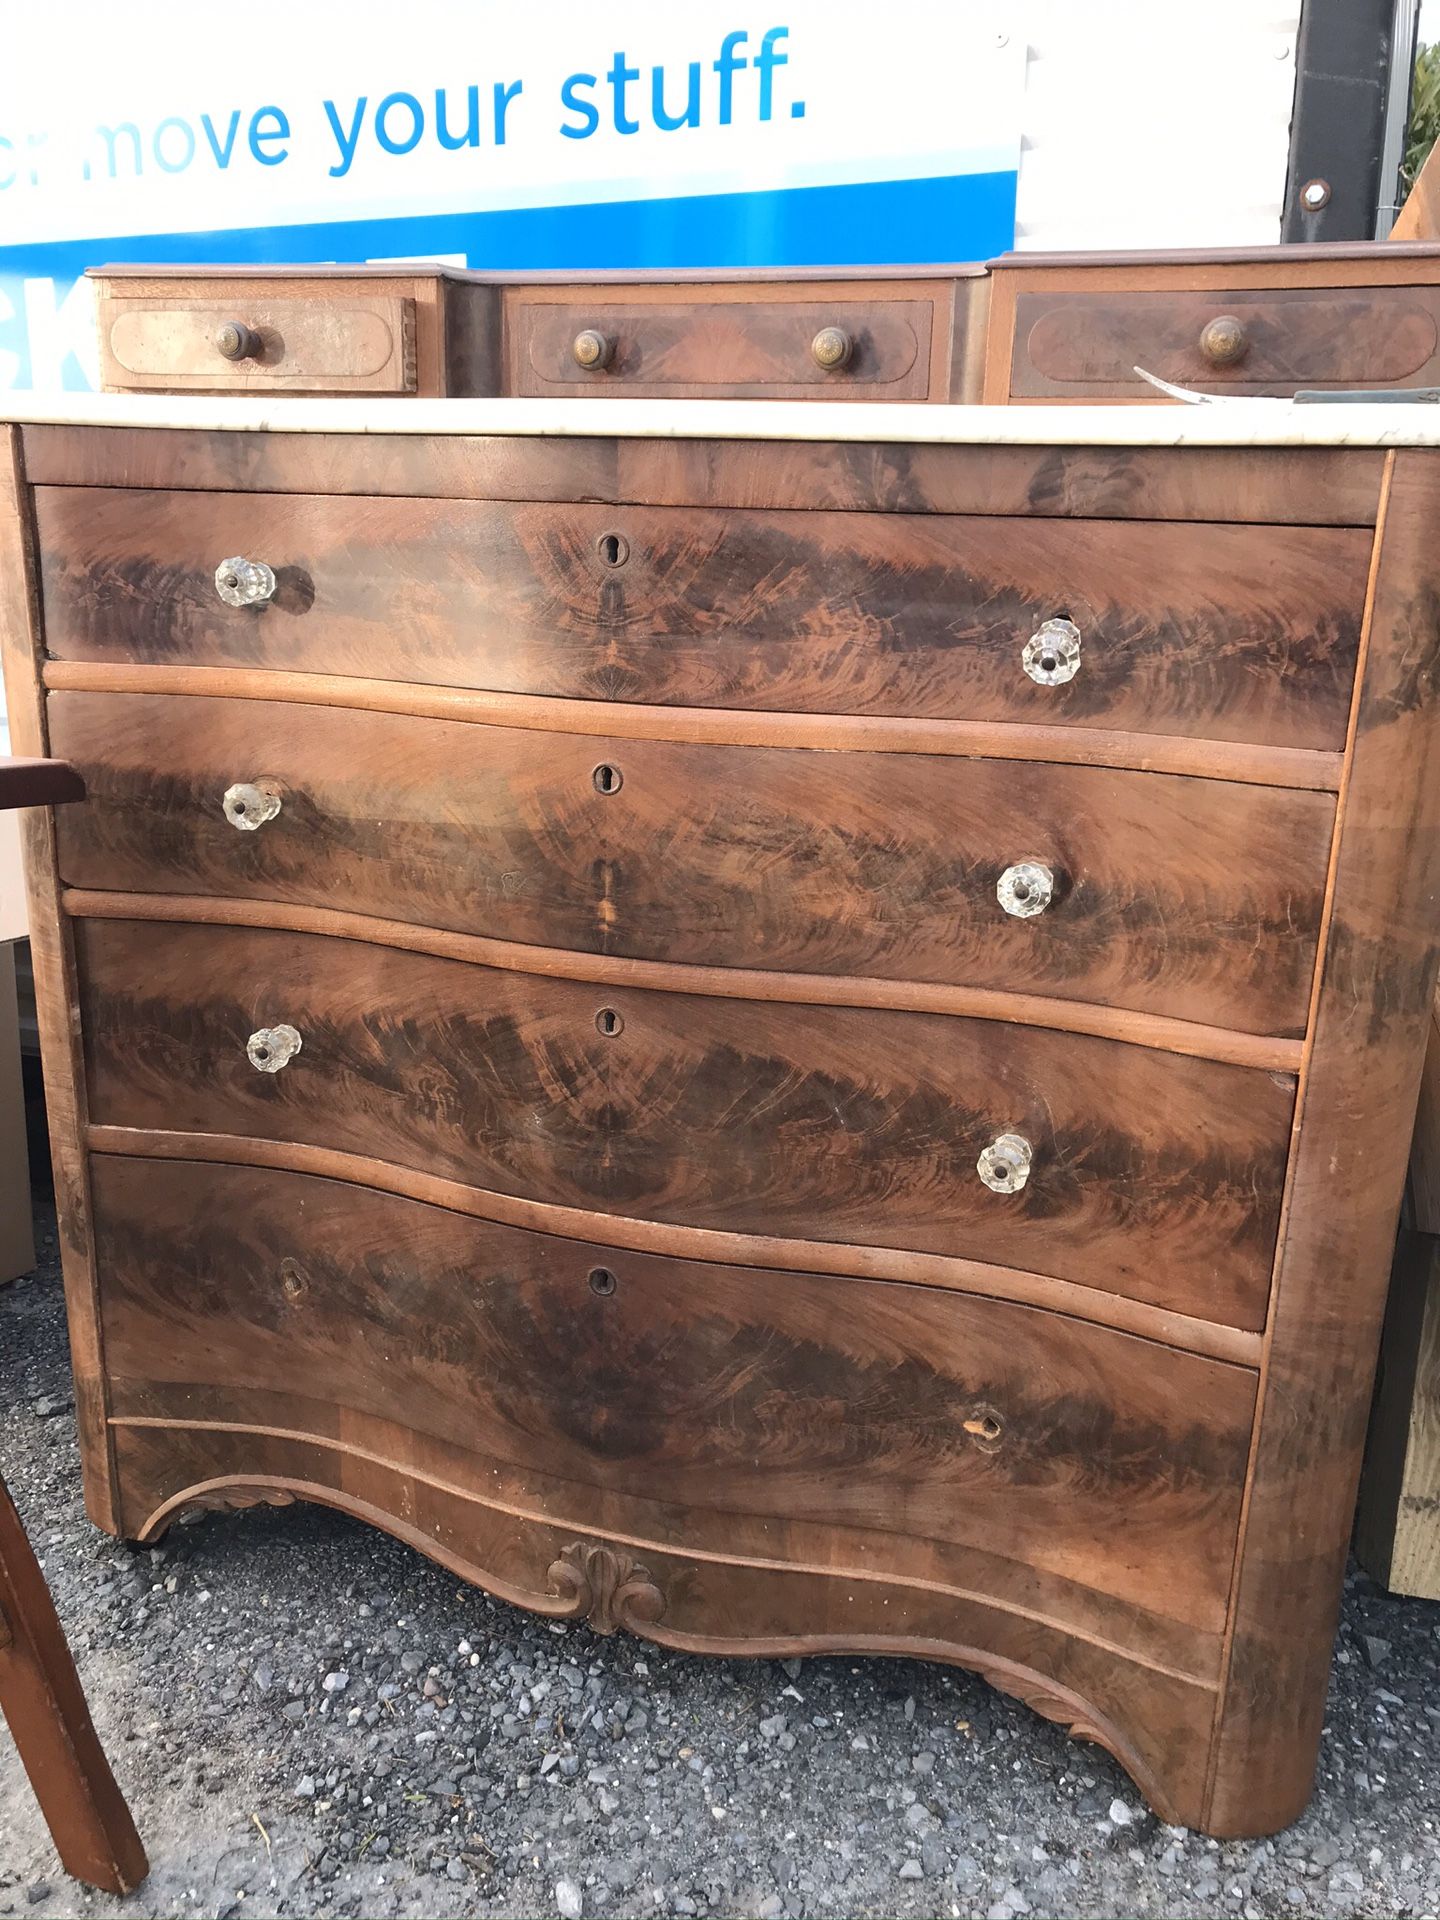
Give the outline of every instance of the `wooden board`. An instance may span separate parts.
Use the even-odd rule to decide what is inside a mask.
[[[52,745],[84,771],[91,799],[59,820],[61,876],[71,887],[295,902],[516,942],[690,965],[868,977],[1070,998],[1256,1034],[1297,1037],[1305,1028],[1334,808],[1332,795],[1096,768],[859,751],[817,752],[545,734],[426,718],[250,700],[55,692],[47,704]],[[1046,863],[1056,886],[1051,906],[1030,919],[1007,914],[996,895],[1002,874],[1017,861]],[[221,802],[235,784],[255,785],[280,809],[256,828],[236,828]],[[613,768],[617,790],[597,791],[596,767]]]
[[[393,678],[400,631],[406,680],[596,700],[1098,726],[1334,750],[1343,743],[1371,540],[1362,530],[1044,523],[913,515],[755,514],[495,504],[48,488],[37,491],[48,649],[55,659],[249,667]],[[1062,617],[1080,630],[1080,670],[1065,684],[1038,684],[1026,671],[1023,651],[1044,622]],[[278,583],[266,606],[225,606],[214,586],[218,563],[235,554],[267,561]]]

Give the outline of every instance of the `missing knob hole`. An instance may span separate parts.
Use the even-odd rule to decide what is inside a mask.
[[[969,1435],[981,1451],[991,1452],[997,1449],[1004,1433],[1003,1422],[994,1410],[986,1407],[979,1407],[962,1424],[964,1432]]]
[[[588,1283],[592,1291],[598,1296],[607,1297],[614,1294],[617,1283],[615,1274],[611,1270],[601,1267],[597,1267],[589,1271]]]

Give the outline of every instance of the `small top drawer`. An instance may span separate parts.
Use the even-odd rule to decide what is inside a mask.
[[[416,392],[415,301],[384,289],[311,298],[276,297],[258,282],[251,290],[215,295],[182,292],[160,297],[113,297],[102,290],[99,313],[103,384],[108,390],[408,394]]]
[[[1440,286],[1352,287],[1212,290],[1132,289],[1020,291],[1016,299],[1008,396],[1019,399],[1156,397],[1135,367],[1187,387],[1286,396],[1305,386],[1419,386],[1439,379]]]
[[[655,300],[625,298],[612,288],[548,299],[522,288],[507,302],[508,391],[520,396],[588,395],[642,397],[821,398],[918,401],[949,398],[944,372],[932,381],[932,346],[949,346],[936,306],[950,299],[946,285],[861,297],[852,288],[830,293],[823,286],[778,290],[745,294],[725,288]]]

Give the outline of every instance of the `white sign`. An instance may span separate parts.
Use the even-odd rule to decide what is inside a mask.
[[[592,4],[471,4],[464,0],[312,0],[246,10],[234,28],[217,27],[196,0],[53,0],[8,23],[0,81],[0,385],[85,384],[94,369],[74,315],[86,306],[69,291],[84,268],[112,259],[240,262],[440,258],[481,268],[551,269],[884,263],[979,258],[1003,249],[1012,239],[1025,49],[1001,0],[894,0],[880,8],[837,0],[766,0],[754,7],[616,0],[599,16]]]

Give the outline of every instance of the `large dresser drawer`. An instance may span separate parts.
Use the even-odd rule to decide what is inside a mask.
[[[656,1222],[744,1240],[757,1263],[869,1266],[859,1248],[924,1255],[915,1273],[944,1281],[946,1259],[1010,1266],[1250,1329],[1263,1323],[1294,1100],[1293,1077],[1095,1037],[980,1018],[760,1001],[552,978],[310,932],[93,918],[75,923],[92,1118],[97,1126],[245,1137],[372,1159],[582,1215]]]
[[[1364,529],[822,512],[773,512],[37,487],[47,650],[59,659],[275,668],[622,702],[1075,725],[1339,751],[1344,743],[1372,539]],[[217,568],[239,555],[272,569],[274,594],[256,605],[227,605],[216,585]]]
[[[1305,1029],[1334,812],[1333,795],[1129,770],[919,754],[805,750],[564,734],[274,701],[56,691],[48,700],[51,748],[83,772],[89,803],[57,817],[61,878],[79,888],[237,897],[348,911],[510,941],[698,965],[862,976],[1064,997],[1261,1034],[1297,1037]]]
[[[427,1477],[498,1503],[626,1537],[669,1539],[683,1509],[686,1548],[941,1582],[1103,1638],[1120,1608],[1142,1654],[1215,1675],[1256,1385],[1250,1370],[1012,1303],[805,1272],[756,1271],[631,1252],[516,1229],[363,1188],[289,1172],[99,1155],[93,1163],[97,1243],[107,1274],[102,1327],[116,1421],[232,1424],[298,1436],[343,1434],[348,1461],[402,1457],[424,1484]]]

